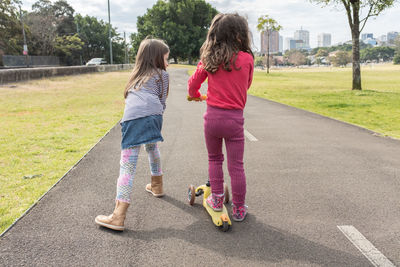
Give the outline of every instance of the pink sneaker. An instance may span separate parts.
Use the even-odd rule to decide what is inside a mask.
[[[206,200],[206,202],[210,208],[211,208],[215,211],[222,211],[223,209],[224,194],[214,194],[212,193]]]
[[[232,216],[234,221],[240,222],[244,220],[247,214],[247,212],[248,206],[246,205],[241,206],[237,207],[233,204],[232,205]]]

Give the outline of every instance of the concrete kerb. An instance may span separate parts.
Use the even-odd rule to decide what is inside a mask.
[[[27,68],[9,69],[0,70],[0,85],[8,83],[15,82],[24,81],[34,79],[39,79],[47,77],[71,75],[77,75],[85,73],[104,72],[112,71],[127,70],[133,68],[133,64],[116,64],[112,65],[88,66],[80,66],[58,67]]]
[[[0,234],[0,239],[13,227],[35,207],[45,195],[46,195],[62,180],[66,177],[68,173],[78,165],[92,150],[95,146],[99,143],[109,134],[112,129],[118,125],[119,121],[112,127],[111,127],[105,135],[99,139],[99,141],[90,148],[68,171],[50,188],[33,204],[18,218],[5,230]]]

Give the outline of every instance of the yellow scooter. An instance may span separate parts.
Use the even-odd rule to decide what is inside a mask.
[[[211,194],[211,189],[210,184],[209,182],[196,188],[191,184],[188,190],[188,200],[190,205],[193,205],[195,201],[195,197],[203,195],[203,206],[211,217],[214,224],[221,230],[225,232],[229,230],[232,224],[227,210],[224,204],[223,206],[223,210],[218,212],[213,210],[206,202],[207,197]],[[224,203],[229,203],[229,191],[227,186],[224,182],[224,193],[225,197],[224,199]]]
[[[203,206],[211,217],[214,224],[218,227],[224,232],[228,231],[232,224],[227,211],[225,205],[223,205],[223,210],[219,212],[213,210],[206,202],[207,197],[211,194],[211,190],[209,180],[207,183],[196,188],[191,184],[188,190],[188,200],[190,205],[194,205],[195,197],[203,195]],[[202,95],[198,98],[194,98],[187,96],[187,101],[192,101],[201,102],[207,100],[207,95]],[[229,191],[227,186],[224,182],[224,193],[225,197],[224,199],[224,203],[229,203]]]

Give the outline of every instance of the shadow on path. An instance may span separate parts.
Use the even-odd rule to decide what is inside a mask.
[[[286,231],[265,224],[257,220],[257,217],[249,213],[245,221],[240,223],[233,223],[232,230],[224,233],[220,231],[215,227],[204,228],[204,220],[208,220],[209,225],[213,225],[209,216],[200,204],[196,204],[192,206],[169,196],[163,196],[163,200],[193,216],[200,218],[196,222],[182,229],[166,228],[160,227],[150,231],[138,231],[127,229],[122,233],[118,233],[130,238],[148,241],[164,239],[179,239],[218,253],[226,257],[241,259],[250,259],[253,261],[265,263],[277,263],[291,260],[298,263],[311,264],[315,264],[323,266],[365,266],[365,258],[354,256],[348,253],[327,247]],[[113,232],[113,231],[104,229],[104,231]]]

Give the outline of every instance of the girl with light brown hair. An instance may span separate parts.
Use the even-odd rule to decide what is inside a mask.
[[[116,205],[113,213],[110,216],[100,215],[96,217],[95,222],[101,226],[120,231],[124,230],[124,223],[127,210],[131,201],[130,197],[132,190],[137,161],[141,146],[144,145],[147,152],[150,165],[151,177],[151,183],[146,186],[145,190],[156,197],[164,196],[160,153],[157,142],[163,141],[161,133],[164,112],[169,89],[169,76],[166,70],[168,64],[169,48],[162,40],[145,38],[141,43],[138,50],[136,58],[136,62],[124,92],[125,104],[125,108],[123,117],[121,121],[122,131],[120,170],[117,186]]]

